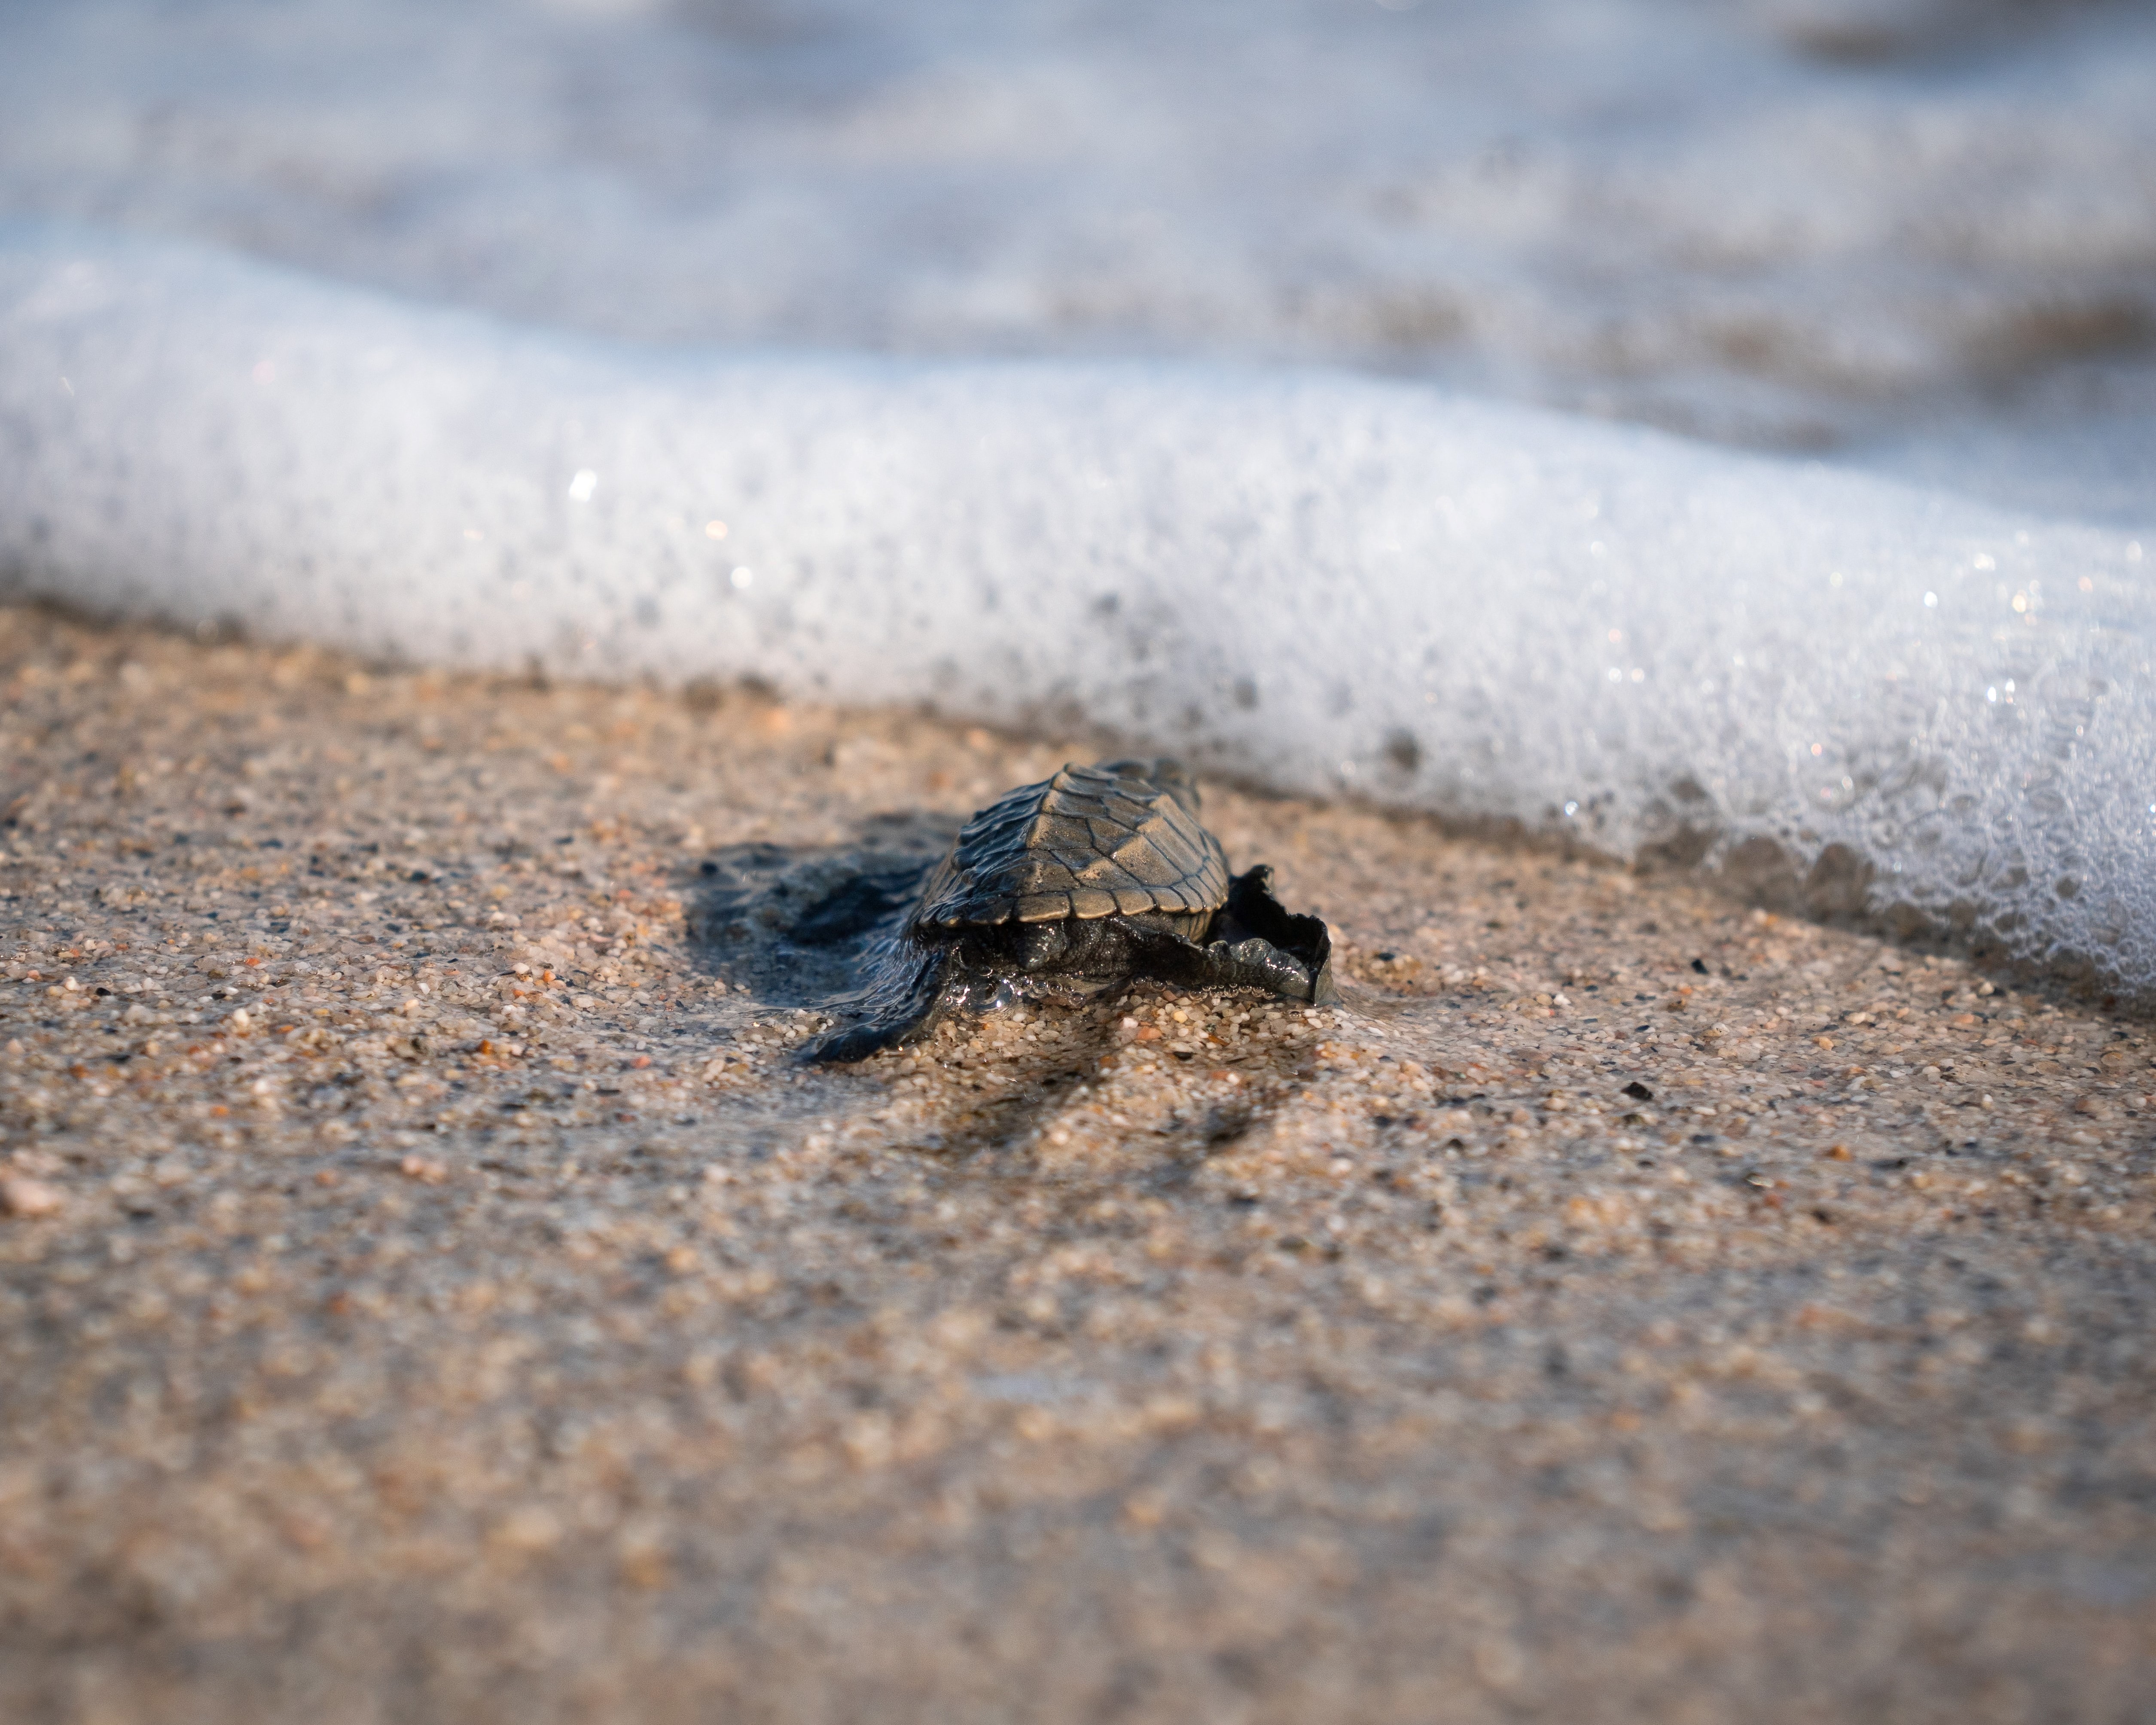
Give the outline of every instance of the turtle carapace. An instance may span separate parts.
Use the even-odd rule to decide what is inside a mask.
[[[1165,759],[1065,766],[1045,781],[1014,789],[968,821],[951,852],[931,870],[903,923],[872,948],[868,985],[839,1005],[856,1015],[812,1043],[807,1057],[822,1062],[850,1062],[927,1035],[947,1014],[1023,995],[1076,996],[1144,977],[1190,988],[1251,988],[1321,1005],[1337,999],[1331,973],[1329,930],[1319,917],[1290,914],[1271,895],[1270,868],[1261,865],[1231,877],[1222,846],[1200,822],[1198,787],[1178,762]]]

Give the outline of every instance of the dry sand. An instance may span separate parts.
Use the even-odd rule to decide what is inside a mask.
[[[963,1026],[916,1054],[823,1075],[790,1061],[829,969],[773,942],[768,906],[817,877],[819,846],[932,843],[932,825],[1093,747],[760,701],[363,672],[326,657],[108,630],[0,610],[6,906],[0,1050],[0,1717],[11,1722],[1015,1720],[2146,1720],[2156,1716],[2156,1226],[2148,1029],[1990,986],[1960,964],[1760,916],[1679,881],[1449,839],[1425,823],[1212,789],[1208,814],[1236,862],[1274,861],[1286,901],[1332,918],[1363,1006],[1333,1013],[1164,992]]]

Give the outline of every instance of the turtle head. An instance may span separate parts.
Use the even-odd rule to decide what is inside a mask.
[[[1031,973],[1055,967],[1064,957],[1069,943],[1066,926],[1062,921],[1016,925],[1012,943],[1014,961],[1022,971]]]
[[[1103,763],[1099,770],[1147,783],[1167,793],[1194,816],[1200,814],[1200,797],[1196,781],[1182,762],[1173,757],[1164,757],[1149,760],[1125,759]]]

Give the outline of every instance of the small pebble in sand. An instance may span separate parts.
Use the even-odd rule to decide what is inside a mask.
[[[65,1206],[65,1195],[60,1188],[48,1182],[27,1176],[13,1176],[0,1180],[0,1214],[20,1219],[37,1219],[55,1215]]]

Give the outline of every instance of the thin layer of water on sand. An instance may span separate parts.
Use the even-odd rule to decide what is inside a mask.
[[[0,611],[0,1712],[13,1720],[356,1719],[830,1717],[1424,1718],[1436,1692],[1455,1717],[2015,1717],[2041,1696],[2076,1717],[2128,1717],[2156,1676],[2148,1302],[2156,1278],[2149,1029],[1996,988],[1957,963],[1758,914],[1676,880],[1447,839],[1426,824],[1208,787],[1208,817],[1235,862],[1273,861],[1286,898],[1327,916],[1363,1012],[1159,988],[946,1025],[931,1043],[832,1073],[794,1060],[844,945],[795,939],[875,908],[815,893],[830,858],[873,853],[894,877],[968,810],[1101,740],[1036,741],[757,699],[380,673],[318,655],[110,631]],[[782,881],[800,914],[732,931]]]

